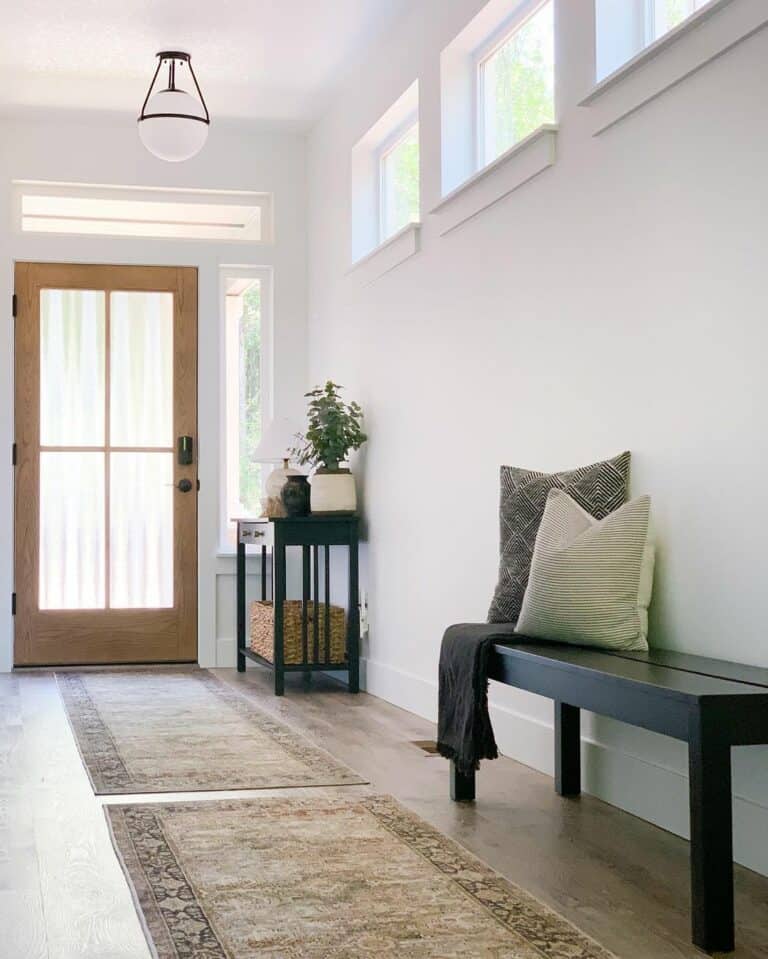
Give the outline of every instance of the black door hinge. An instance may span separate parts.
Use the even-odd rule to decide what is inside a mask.
[[[12,615],[16,615],[16,592],[13,592],[11,598],[11,609]]]
[[[17,444],[14,442],[12,445],[12,465],[15,466],[17,465]]]
[[[12,315],[14,318],[17,316],[18,302],[17,295],[14,293],[12,296]]]

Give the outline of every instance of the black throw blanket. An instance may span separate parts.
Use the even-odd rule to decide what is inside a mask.
[[[488,663],[491,650],[496,642],[511,642],[514,637],[514,624],[486,624],[460,624],[449,627],[443,636],[439,667],[439,707],[437,748],[441,755],[454,761],[460,774],[468,775],[478,769],[480,760],[497,758],[498,752],[488,710]]]

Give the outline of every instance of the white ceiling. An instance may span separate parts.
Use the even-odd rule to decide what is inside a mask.
[[[0,111],[15,111],[27,107],[128,111],[137,116],[155,65],[154,53],[167,48],[188,51],[212,116],[285,123],[298,127],[307,127],[336,79],[351,63],[356,52],[389,26],[414,0],[163,0],[2,0],[2,25],[0,29]]]

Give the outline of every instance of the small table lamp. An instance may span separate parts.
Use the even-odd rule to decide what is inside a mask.
[[[290,449],[294,442],[298,429],[293,421],[285,417],[272,419],[267,425],[254,455],[255,462],[277,464],[268,477],[264,487],[265,495],[262,499],[262,515],[270,517],[281,517],[287,515],[280,495],[288,476],[301,475],[301,471],[290,467]]]

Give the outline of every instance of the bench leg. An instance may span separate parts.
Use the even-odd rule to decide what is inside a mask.
[[[454,801],[460,802],[473,801],[475,798],[475,771],[468,775],[462,775],[458,770],[454,762],[450,761],[450,798]]]
[[[580,746],[580,708],[555,700],[555,789],[560,796],[575,796],[581,793]]]
[[[734,950],[734,911],[732,827],[731,756],[730,745],[721,734],[716,720],[698,708],[691,716],[689,738],[692,930],[693,943],[706,952],[727,952]]]

